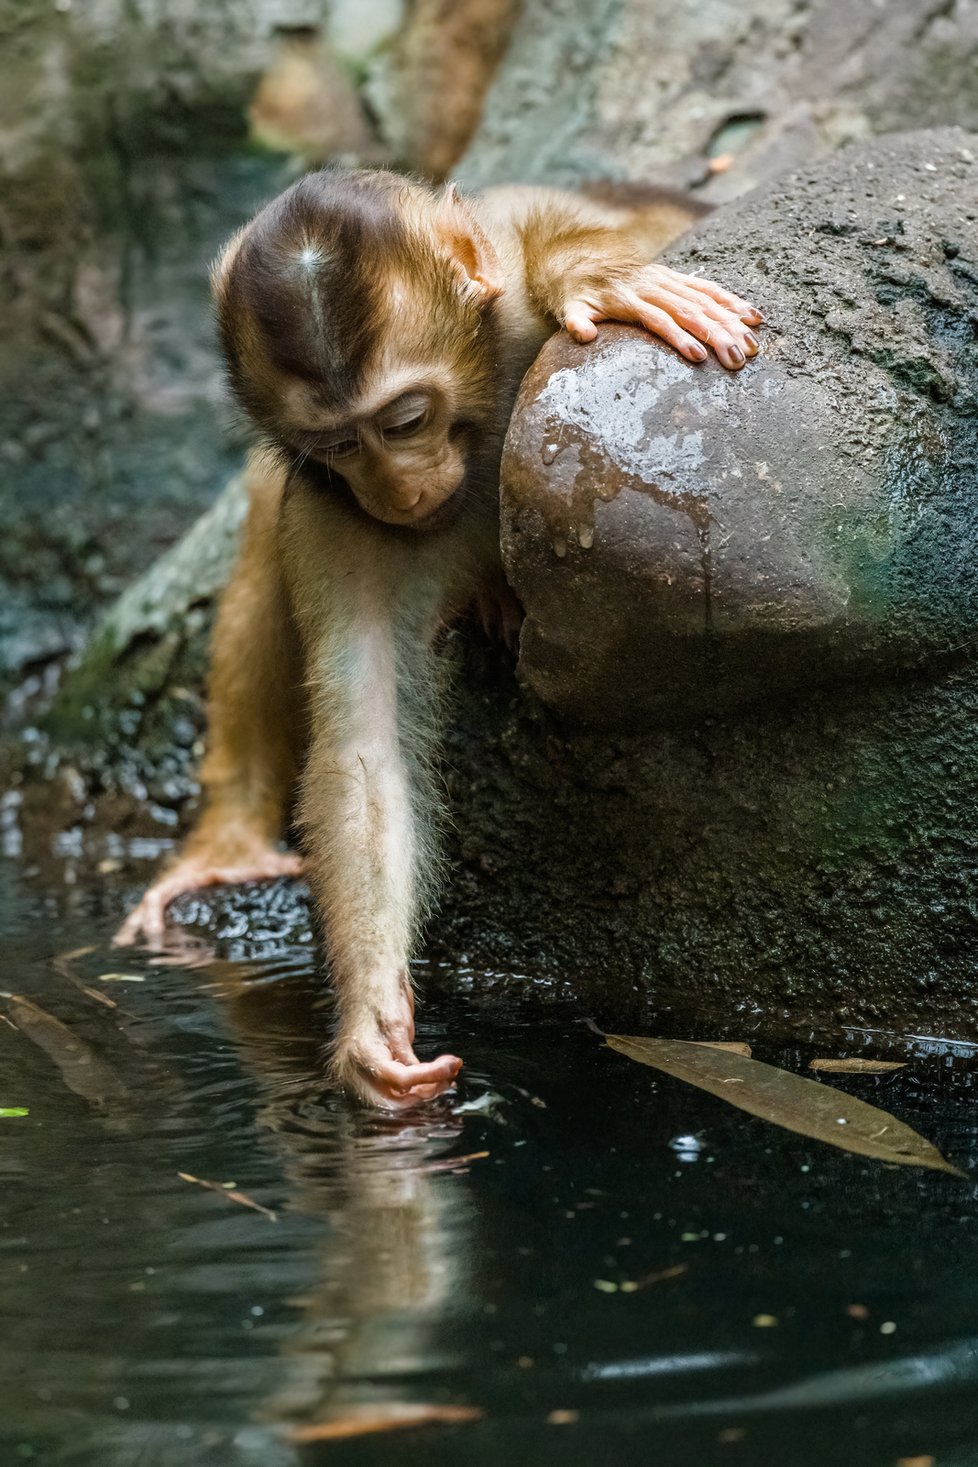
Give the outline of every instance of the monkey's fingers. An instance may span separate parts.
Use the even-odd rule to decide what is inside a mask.
[[[165,943],[167,927],[166,912],[171,903],[183,894],[217,885],[235,885],[287,876],[300,876],[304,866],[302,856],[270,848],[247,859],[228,864],[211,864],[198,858],[179,862],[173,869],[150,887],[138,905],[121,926],[113,939],[113,947],[131,947],[142,937],[149,946],[161,946]]]
[[[392,1093],[403,1097],[420,1098],[419,1091],[428,1091],[434,1094],[439,1093],[453,1084],[461,1070],[463,1063],[459,1057],[445,1054],[430,1062],[416,1061],[412,1064],[405,1064],[393,1059],[382,1065],[379,1071],[379,1077]]]
[[[703,362],[709,354],[693,335],[683,330],[666,312],[644,301],[632,291],[626,291],[601,302],[583,299],[569,303],[565,310],[564,325],[574,339],[585,345],[597,337],[597,321],[614,321],[640,324],[672,346],[691,362]]]
[[[663,312],[697,341],[709,344],[723,366],[731,370],[739,370],[749,358],[757,354],[760,346],[757,337],[737,319],[714,308],[717,313],[703,311],[699,306],[681,297],[672,295],[668,292],[657,291],[652,302],[638,297],[636,301],[636,315],[643,326],[657,335],[662,335],[658,315],[649,313]]]
[[[112,947],[129,947],[135,945],[140,938],[144,938],[149,945],[159,944],[164,936],[166,925],[165,915],[167,906],[179,893],[179,889],[173,889],[171,882],[165,880],[150,888],[137,906],[120,927],[112,941]]]
[[[657,276],[667,288],[674,290],[691,290],[706,296],[735,315],[749,325],[762,324],[764,317],[756,306],[716,283],[698,276],[687,274],[662,265],[647,266],[649,273]]]
[[[572,337],[581,344],[588,344],[598,336],[596,322],[605,318],[600,308],[585,300],[575,300],[567,303],[565,307],[563,322],[565,328]]]
[[[665,310],[701,340],[700,328],[703,323],[713,322],[735,343],[747,358],[756,355],[760,347],[759,339],[740,317],[708,296],[686,286],[679,277],[680,283],[675,285],[653,281],[644,286],[636,285],[636,295]]]
[[[383,1044],[365,1044],[334,1058],[333,1070],[336,1080],[366,1103],[389,1109],[401,1109],[436,1098],[452,1087],[462,1067],[462,1059],[451,1055],[443,1055],[430,1062],[398,1060]]]
[[[473,604],[485,633],[496,640],[502,642],[513,655],[518,654],[520,633],[525,615],[522,605],[505,580],[501,576],[497,582],[483,588],[476,594]]]

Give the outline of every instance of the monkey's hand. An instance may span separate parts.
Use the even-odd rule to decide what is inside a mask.
[[[598,321],[635,322],[676,349],[683,356],[696,363],[705,360],[708,354],[704,342],[712,348],[723,367],[738,371],[759,349],[759,341],[750,327],[761,323],[762,317],[755,307],[714,283],[655,264],[638,267],[603,284],[593,279],[565,300],[562,315],[564,326],[577,342],[588,343],[596,338]]]
[[[413,1001],[409,991],[392,1002],[389,1012],[365,1011],[349,1024],[345,1023],[334,1045],[331,1069],[333,1079],[365,1104],[399,1110],[433,1099],[450,1089],[462,1068],[462,1060],[447,1053],[430,1062],[420,1062],[413,1049],[414,1034]]]
[[[522,606],[502,574],[498,573],[479,588],[474,597],[472,604],[476,615],[486,635],[503,644],[514,656],[518,653],[520,632],[525,614]]]
[[[149,947],[166,947],[167,924],[166,915],[168,906],[178,897],[192,891],[216,885],[233,885],[302,874],[303,862],[299,855],[280,851],[259,838],[249,843],[237,842],[232,846],[208,846],[190,850],[154,882],[115,935],[112,946],[120,947],[133,946],[141,937]]]

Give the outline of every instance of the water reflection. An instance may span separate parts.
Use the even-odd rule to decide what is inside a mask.
[[[206,978],[201,986],[218,995],[243,1058],[260,1083],[256,1124],[273,1136],[289,1186],[289,1207],[330,1224],[317,1258],[319,1277],[298,1303],[302,1322],[282,1348],[287,1371],[275,1394],[258,1407],[258,1416],[270,1422],[334,1421],[381,1415],[413,1400],[412,1381],[449,1374],[457,1359],[443,1351],[440,1327],[445,1310],[471,1302],[470,1268],[477,1216],[462,1182],[470,1162],[452,1162],[463,1127],[449,1100],[411,1116],[372,1116],[359,1112],[324,1090],[322,1036],[329,1030],[321,996],[306,966],[271,973],[226,963],[218,980]]]

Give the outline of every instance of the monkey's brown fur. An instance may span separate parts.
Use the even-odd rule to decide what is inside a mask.
[[[295,184],[228,245],[214,275],[219,320],[234,391],[279,457],[251,461],[251,513],[239,563],[221,605],[213,646],[210,750],[201,773],[206,811],[178,861],[149,892],[118,938],[162,940],[166,905],[178,892],[212,882],[257,879],[297,868],[277,847],[299,769],[298,818],[312,891],[323,925],[339,1006],[332,1065],[336,1077],[365,1100],[397,1107],[428,1098],[450,1086],[462,1063],[452,1055],[417,1061],[408,957],[437,880],[439,807],[430,770],[442,701],[436,637],[446,621],[502,584],[498,541],[498,462],[508,417],[522,375],[553,326],[562,323],[580,341],[592,340],[602,319],[635,320],[695,362],[707,340],[725,365],[735,369],[757,350],[754,309],[719,287],[649,263],[649,240],[676,233],[701,211],[670,196],[587,199],[547,189],[499,188],[469,201],[389,174],[324,170]]]

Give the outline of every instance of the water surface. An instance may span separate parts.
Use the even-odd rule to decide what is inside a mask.
[[[363,1116],[330,1093],[322,1080],[323,992],[312,950],[303,946],[258,960],[179,968],[109,950],[123,894],[105,888],[71,895],[23,882],[11,861],[0,866],[1,989],[24,996],[72,1028],[75,1051],[0,1022],[0,1107],[27,1107],[30,1115],[0,1119],[0,1462],[67,1467],[272,1467],[295,1463],[660,1464],[664,1467],[872,1467],[932,1456],[939,1467],[978,1464],[978,1205],[971,1181],[866,1161],[783,1132],[610,1052],[582,1023],[582,1009],[514,998],[488,1000],[475,974],[418,968],[426,993],[419,1045],[426,1054],[447,1043],[467,1060],[457,1097],[404,1120]],[[749,1038],[756,1056],[804,1073],[812,1054],[883,1053],[909,1062],[896,1074],[825,1080],[895,1112],[970,1174],[978,1158],[977,1055],[971,1046],[856,1033],[790,1048],[766,1042],[763,1015],[745,1016],[741,1032],[717,1035],[706,1016],[670,1013],[661,1030],[683,1037]],[[410,1406],[477,1408],[480,1418],[303,1445],[290,1434],[332,1420],[379,1419]],[[242,1194],[266,1213],[179,1177],[181,1172]]]

